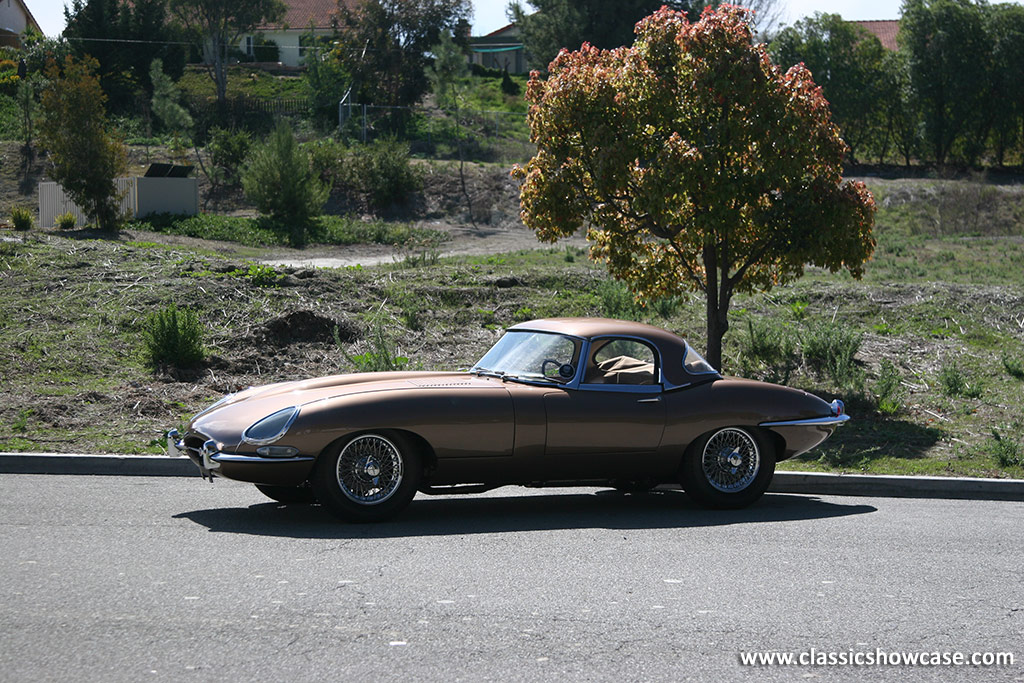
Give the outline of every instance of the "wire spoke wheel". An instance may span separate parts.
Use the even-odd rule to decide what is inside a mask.
[[[701,462],[702,471],[707,482],[715,489],[724,493],[732,493],[742,491],[751,485],[757,477],[761,464],[760,452],[757,444],[753,437],[745,431],[737,428],[726,428],[718,431],[709,438],[704,447]]]
[[[372,434],[355,438],[346,445],[337,459],[336,476],[340,490],[350,500],[361,505],[375,505],[388,500],[399,488],[402,482],[404,473],[402,456],[397,447],[389,440],[377,434]]]

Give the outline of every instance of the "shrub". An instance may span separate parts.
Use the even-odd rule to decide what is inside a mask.
[[[77,218],[70,212],[66,212],[55,217],[55,221],[56,227],[61,230],[71,230],[75,228]]]
[[[604,315],[611,318],[628,319],[639,319],[643,314],[641,307],[636,303],[635,296],[624,282],[617,280],[605,280],[598,285],[597,292],[600,298],[602,311]]]
[[[829,376],[837,386],[855,388],[863,380],[862,373],[856,364],[855,357],[863,341],[863,335],[842,324],[819,322],[808,327],[803,338],[803,354],[805,362],[818,376]]]
[[[305,244],[308,227],[313,217],[319,215],[328,195],[328,188],[313,173],[308,155],[299,148],[291,129],[286,122],[279,122],[266,144],[254,150],[243,172],[242,183],[246,195],[257,207],[261,213],[270,215],[273,220],[287,228],[291,244],[297,247]]]
[[[1016,358],[1009,356],[1003,356],[1002,359],[1003,366],[1009,375],[1019,380],[1024,380],[1024,362],[1020,358]]]
[[[413,193],[417,192],[422,186],[422,176],[411,164],[408,145],[393,138],[385,138],[353,148],[345,168],[344,182],[361,194],[370,207],[377,210],[382,210],[394,204],[405,204]]]
[[[757,322],[748,317],[747,322],[748,335],[741,352],[741,366],[744,375],[759,373],[768,381],[784,384],[788,383],[791,373],[799,364],[797,345],[791,329],[771,319]]]
[[[679,296],[666,296],[651,302],[651,307],[660,318],[667,319],[672,317],[676,312],[685,302],[684,298]]]
[[[33,217],[31,211],[22,207],[14,207],[11,212],[11,219],[14,229],[20,231],[25,231],[30,230],[33,226]]]
[[[391,343],[386,337],[382,326],[378,323],[369,338],[370,348],[358,355],[351,355],[342,345],[337,328],[334,333],[336,342],[341,348],[345,357],[357,372],[371,372],[396,371],[405,369],[409,363],[408,357],[395,354],[391,348]]]
[[[879,377],[875,385],[875,393],[879,412],[888,415],[896,415],[902,408],[903,396],[904,392],[902,382],[902,376],[892,360],[884,359],[881,365]]]
[[[1024,467],[1024,453],[1021,452],[1020,444],[1003,436],[994,429],[992,431],[992,438],[989,445],[991,450],[995,456],[1001,467]]]
[[[980,397],[982,390],[980,384],[974,383],[973,385],[968,382],[964,374],[955,362],[951,362],[943,365],[939,372],[938,378],[942,392],[949,397],[962,396],[970,398],[976,398]]]
[[[328,188],[332,188],[337,182],[345,153],[345,147],[331,137],[306,143],[300,146],[308,154],[313,172]]]
[[[506,68],[503,72],[501,87],[502,92],[511,96],[517,96],[521,94],[521,87],[515,82],[511,78]]]
[[[252,48],[252,61],[257,62],[280,62],[280,52],[278,44],[273,40],[265,37],[263,34],[258,33],[253,37]]]
[[[196,313],[189,309],[178,309],[176,305],[172,304],[162,310],[148,316],[143,329],[144,356],[148,365],[155,369],[166,366],[170,366],[182,369],[194,367],[203,361],[205,352],[202,342],[202,328]]]
[[[246,270],[238,269],[230,272],[229,275],[248,279],[253,286],[260,287],[275,287],[279,285],[284,276],[276,271],[273,266],[255,263],[250,263]]]
[[[232,131],[217,127],[210,129],[210,138],[206,147],[215,175],[214,181],[232,186],[238,186],[241,182],[241,171],[250,150],[252,141],[251,136],[244,130]]]

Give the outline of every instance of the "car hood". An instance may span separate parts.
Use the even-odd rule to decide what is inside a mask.
[[[371,392],[413,390],[428,388],[484,388],[503,389],[503,382],[462,372],[421,372],[389,372],[346,374],[253,387],[227,397],[192,418],[190,428],[209,435],[222,435],[237,434],[253,423],[279,410],[294,406],[302,406],[321,401]]]

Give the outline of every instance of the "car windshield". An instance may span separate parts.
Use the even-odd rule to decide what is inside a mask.
[[[491,374],[511,379],[528,379],[566,383],[574,377],[580,345],[579,341],[561,334],[525,331],[508,331],[470,371],[482,374]]]

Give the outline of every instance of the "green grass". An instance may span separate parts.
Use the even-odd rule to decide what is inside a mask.
[[[523,114],[524,118],[529,106],[524,97],[529,76],[523,75],[510,75],[511,79],[520,87],[520,95],[507,95],[501,89],[502,79],[476,76],[471,76],[464,79],[464,108],[486,111],[494,111],[513,112]]]
[[[227,96],[233,98],[241,95],[264,98],[305,98],[307,94],[302,78],[294,76],[275,76],[261,70],[247,67],[244,63],[228,67],[227,76]],[[183,94],[196,97],[215,97],[215,87],[213,81],[204,69],[189,67],[177,83]]]
[[[268,219],[208,214],[200,214],[189,217],[166,215],[152,216],[128,223],[126,229],[141,230],[237,243],[248,247],[285,246],[289,244],[288,232]],[[413,227],[404,223],[396,223],[378,220],[368,222],[349,217],[327,215],[316,218],[309,234],[309,242],[313,244],[343,245],[362,244],[382,244],[400,246],[427,241],[440,243],[446,235],[439,231]]]
[[[0,94],[0,140],[20,140],[22,135],[21,116],[21,111],[14,98],[6,95]]]

